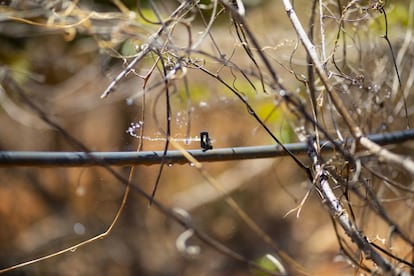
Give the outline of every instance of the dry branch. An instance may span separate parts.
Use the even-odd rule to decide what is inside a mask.
[[[404,271],[400,271],[382,256],[375,249],[369,242],[367,238],[363,233],[351,220],[347,210],[343,206],[333,191],[329,182],[330,177],[328,172],[320,162],[321,159],[317,152],[316,142],[315,144],[313,137],[308,138],[308,153],[311,160],[312,160],[314,172],[314,183],[320,192],[321,197],[324,203],[328,208],[331,215],[334,220],[339,223],[345,232],[364,254],[366,259],[372,260],[384,273],[392,273],[392,275],[410,275]]]

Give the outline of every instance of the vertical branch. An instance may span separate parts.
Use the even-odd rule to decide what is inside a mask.
[[[311,101],[312,107],[312,111],[316,122],[317,119],[317,108],[316,95],[315,78],[315,74],[312,62],[312,60],[309,55],[308,53],[307,56],[307,70],[308,74],[307,87],[309,91],[309,96]],[[310,19],[309,20],[309,30],[308,35],[311,41],[313,41],[314,35],[315,16],[316,14],[316,4],[318,0],[313,0],[311,15]],[[316,126],[314,130],[317,130]]]
[[[325,35],[324,13],[323,6],[323,0],[319,0],[319,16],[320,26],[321,44],[321,57],[323,64],[323,66],[326,70],[326,61],[327,63],[326,54]]]
[[[320,162],[320,157],[317,151],[316,143],[314,137],[308,137],[308,154],[312,162],[314,170],[314,183],[320,192],[323,201],[328,208],[335,221],[337,221],[345,232],[364,254],[366,259],[370,259],[382,269],[386,273],[391,273],[394,275],[409,275],[404,272],[401,272],[379,254],[373,247],[361,231],[354,224],[349,217],[347,210],[342,205],[340,201],[336,196],[330,186],[329,180],[329,174]]]
[[[407,122],[407,129],[410,129],[410,125],[408,116],[408,112],[407,105],[405,97],[402,86],[402,83],[397,63],[393,49],[393,48],[389,39],[388,34],[388,21],[386,12],[383,6],[381,6],[377,9],[384,15],[385,27],[385,33],[383,37],[386,41],[390,51],[394,68],[397,78],[399,86],[399,90],[402,95],[401,95],[403,103],[404,109],[405,114]]]
[[[163,156],[159,169],[155,183],[151,195],[151,199],[148,205],[151,205],[155,196],[156,191],[158,187],[162,173],[164,167],[166,162],[166,158],[165,158],[167,154],[170,141],[171,131],[171,115],[172,117],[171,110],[170,98],[169,87],[169,80],[168,75],[174,75],[176,71],[180,68],[180,63],[177,63],[169,74],[167,74],[167,70],[162,55],[162,53],[158,52],[159,58],[161,65],[164,79],[166,108],[166,128],[165,132],[166,136],[166,141],[164,145]]]
[[[414,1],[411,0],[408,11],[408,15],[407,30],[406,29],[404,40],[402,45],[398,52],[396,59],[396,63],[397,67],[402,65],[403,60],[406,56],[408,48],[412,42],[413,32],[413,28],[414,6]],[[403,97],[406,98],[409,94],[412,84],[413,79],[411,73],[403,88]],[[393,81],[392,90],[393,99],[398,92],[398,89],[401,88],[401,83],[400,85],[399,80],[396,75]],[[396,104],[394,110],[394,114],[398,114],[401,108],[401,104],[400,102]],[[413,73],[413,71],[410,72]]]

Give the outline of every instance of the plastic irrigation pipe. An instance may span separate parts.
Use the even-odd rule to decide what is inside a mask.
[[[88,153],[82,152],[41,152],[19,151],[0,151],[0,167],[16,167],[20,166],[25,167],[33,166],[40,167],[74,167],[97,166],[103,163],[112,166],[123,166],[150,165],[159,164],[163,161],[169,164],[183,164],[189,162],[180,151],[175,150],[171,150],[163,157],[163,151],[121,152],[92,152]],[[288,155],[279,145],[269,145],[267,146],[260,146],[242,147],[211,149],[206,151],[201,150],[189,150],[188,152],[200,162],[213,162],[235,160],[278,157]],[[401,143],[405,141],[414,139],[414,129],[407,130],[382,134],[378,134],[368,135],[368,138],[381,145]],[[291,143],[284,146],[294,154],[304,154],[308,151],[306,143]],[[322,151],[332,151],[334,147],[332,143],[328,142],[321,142]]]

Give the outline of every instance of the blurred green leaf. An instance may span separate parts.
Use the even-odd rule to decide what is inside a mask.
[[[396,3],[388,13],[387,11],[388,24],[398,24],[406,27],[408,26],[409,16],[409,11],[408,6],[407,8],[408,3],[404,4],[400,3]]]
[[[267,254],[263,256],[257,259],[256,259],[255,263],[265,270],[279,274],[286,274],[286,270],[282,264],[278,259],[273,256],[269,254]],[[257,269],[253,269],[252,271],[254,275],[259,276],[266,276],[270,274],[265,272]]]

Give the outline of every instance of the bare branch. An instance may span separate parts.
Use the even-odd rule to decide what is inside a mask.
[[[312,137],[308,138],[309,152],[308,151],[309,156],[312,161],[315,175],[314,178],[314,183],[318,188],[323,201],[327,207],[328,207],[332,217],[339,223],[344,231],[365,255],[365,258],[370,259],[380,267],[383,271],[387,273],[391,272],[395,275],[409,275],[407,273],[400,271],[378,253],[370,243],[361,230],[357,228],[355,224],[350,219],[347,210],[342,205],[340,201],[334,193],[328,180],[329,178],[329,174],[320,162],[320,157],[317,153],[316,143]]]

